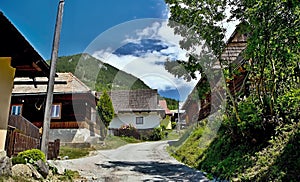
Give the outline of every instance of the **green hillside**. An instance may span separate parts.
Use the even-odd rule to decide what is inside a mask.
[[[95,58],[90,55],[86,54],[75,54],[77,55],[65,56],[59,57],[57,63],[57,72],[70,72],[72,73],[87,85],[94,90],[98,91],[109,90],[126,90],[130,89],[134,90],[139,89],[150,89],[144,82],[132,75],[118,69]]]

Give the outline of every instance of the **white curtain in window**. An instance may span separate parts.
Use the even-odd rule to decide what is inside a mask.
[[[52,105],[51,116],[53,118],[61,117],[60,116],[60,105]]]
[[[20,115],[21,113],[21,106],[17,106],[16,105],[12,106],[11,116],[12,115]]]

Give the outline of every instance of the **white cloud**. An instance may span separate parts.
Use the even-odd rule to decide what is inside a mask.
[[[167,59],[174,60],[178,59],[183,60],[187,60],[186,51],[181,49],[179,45],[179,41],[182,40],[182,37],[174,34],[173,30],[167,26],[167,20],[160,21],[152,22],[148,26],[141,29],[136,29],[129,33],[128,32],[124,33],[123,39],[119,39],[117,45],[121,46],[127,43],[141,43],[141,39],[157,39],[161,45],[167,45],[168,47],[159,51],[150,51],[143,53],[143,55],[136,56],[132,55],[119,55],[113,54],[117,46],[115,45],[105,48],[101,45],[101,37],[96,41],[99,45],[91,45],[95,51],[90,52],[93,56],[119,69],[129,73],[141,79],[149,86],[154,89],[163,90],[177,89],[180,95],[181,99],[185,99],[196,84],[198,80],[193,80],[190,82],[184,81],[186,80],[176,78],[165,69],[163,64]],[[121,26],[118,28],[120,36],[125,28]],[[124,26],[131,26],[129,21],[128,25],[124,24]],[[99,46],[99,49],[94,49],[98,46]],[[115,28],[113,31],[118,32]]]
[[[168,56],[163,55],[158,52],[152,53],[145,53],[142,57],[138,57],[131,55],[126,55],[120,56],[101,50],[102,51],[94,52],[93,56],[98,58],[104,62],[108,63],[117,68],[126,72],[130,73],[144,81],[147,85],[154,89],[163,90],[172,89],[187,88],[185,87],[192,88],[196,83],[196,81],[188,82],[182,79],[175,78],[174,76],[164,69],[164,65],[160,64],[157,64],[157,62],[161,63],[165,62]]]

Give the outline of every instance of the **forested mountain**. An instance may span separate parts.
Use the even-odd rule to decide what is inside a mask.
[[[178,101],[174,99],[170,98],[163,98],[166,100],[168,107],[170,110],[174,110],[178,109]]]
[[[65,56],[59,57],[57,63],[57,67],[56,65],[57,72],[70,72],[72,73],[87,85],[94,90],[99,91],[107,90],[114,89],[112,90],[143,89],[150,89],[145,83],[136,77],[132,75],[118,69],[95,58],[88,54],[75,54],[77,55]]]

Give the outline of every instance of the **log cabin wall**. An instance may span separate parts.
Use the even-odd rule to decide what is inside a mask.
[[[53,104],[61,104],[61,114],[60,118],[54,119],[51,120],[51,129],[64,128],[78,128],[86,126],[85,122],[91,120],[91,107],[95,108],[96,104],[96,100],[92,98],[92,94],[88,93],[79,93],[75,94],[54,94],[53,99]],[[11,105],[22,105],[21,115],[25,118],[30,121],[35,125],[40,128],[42,124],[44,116],[44,112],[46,96],[45,94],[25,94],[23,95],[13,95],[11,101]]]
[[[233,68],[231,69],[236,69],[239,71],[239,75],[234,75],[233,80],[226,80],[231,94],[235,96],[241,95],[246,97],[249,93],[249,85],[245,81],[247,72],[244,68],[244,64],[248,64],[248,60],[243,59],[242,53],[245,49],[247,45],[247,35],[239,33],[239,25],[236,29],[232,35],[229,39],[225,48],[220,57],[220,60],[225,60],[229,62]],[[189,96],[184,105],[183,109],[186,110],[188,118],[197,116],[199,121],[205,118],[211,114],[218,110],[218,105],[222,99],[217,94],[218,90],[211,91],[205,95],[205,98],[199,99],[198,97],[200,103],[200,107],[194,106],[190,103],[196,102],[197,98],[191,97],[197,93],[197,89],[201,87],[204,83],[205,79],[200,79],[194,89]],[[189,110],[195,110],[195,108],[199,108],[197,114]],[[215,103],[211,103],[212,99]]]

